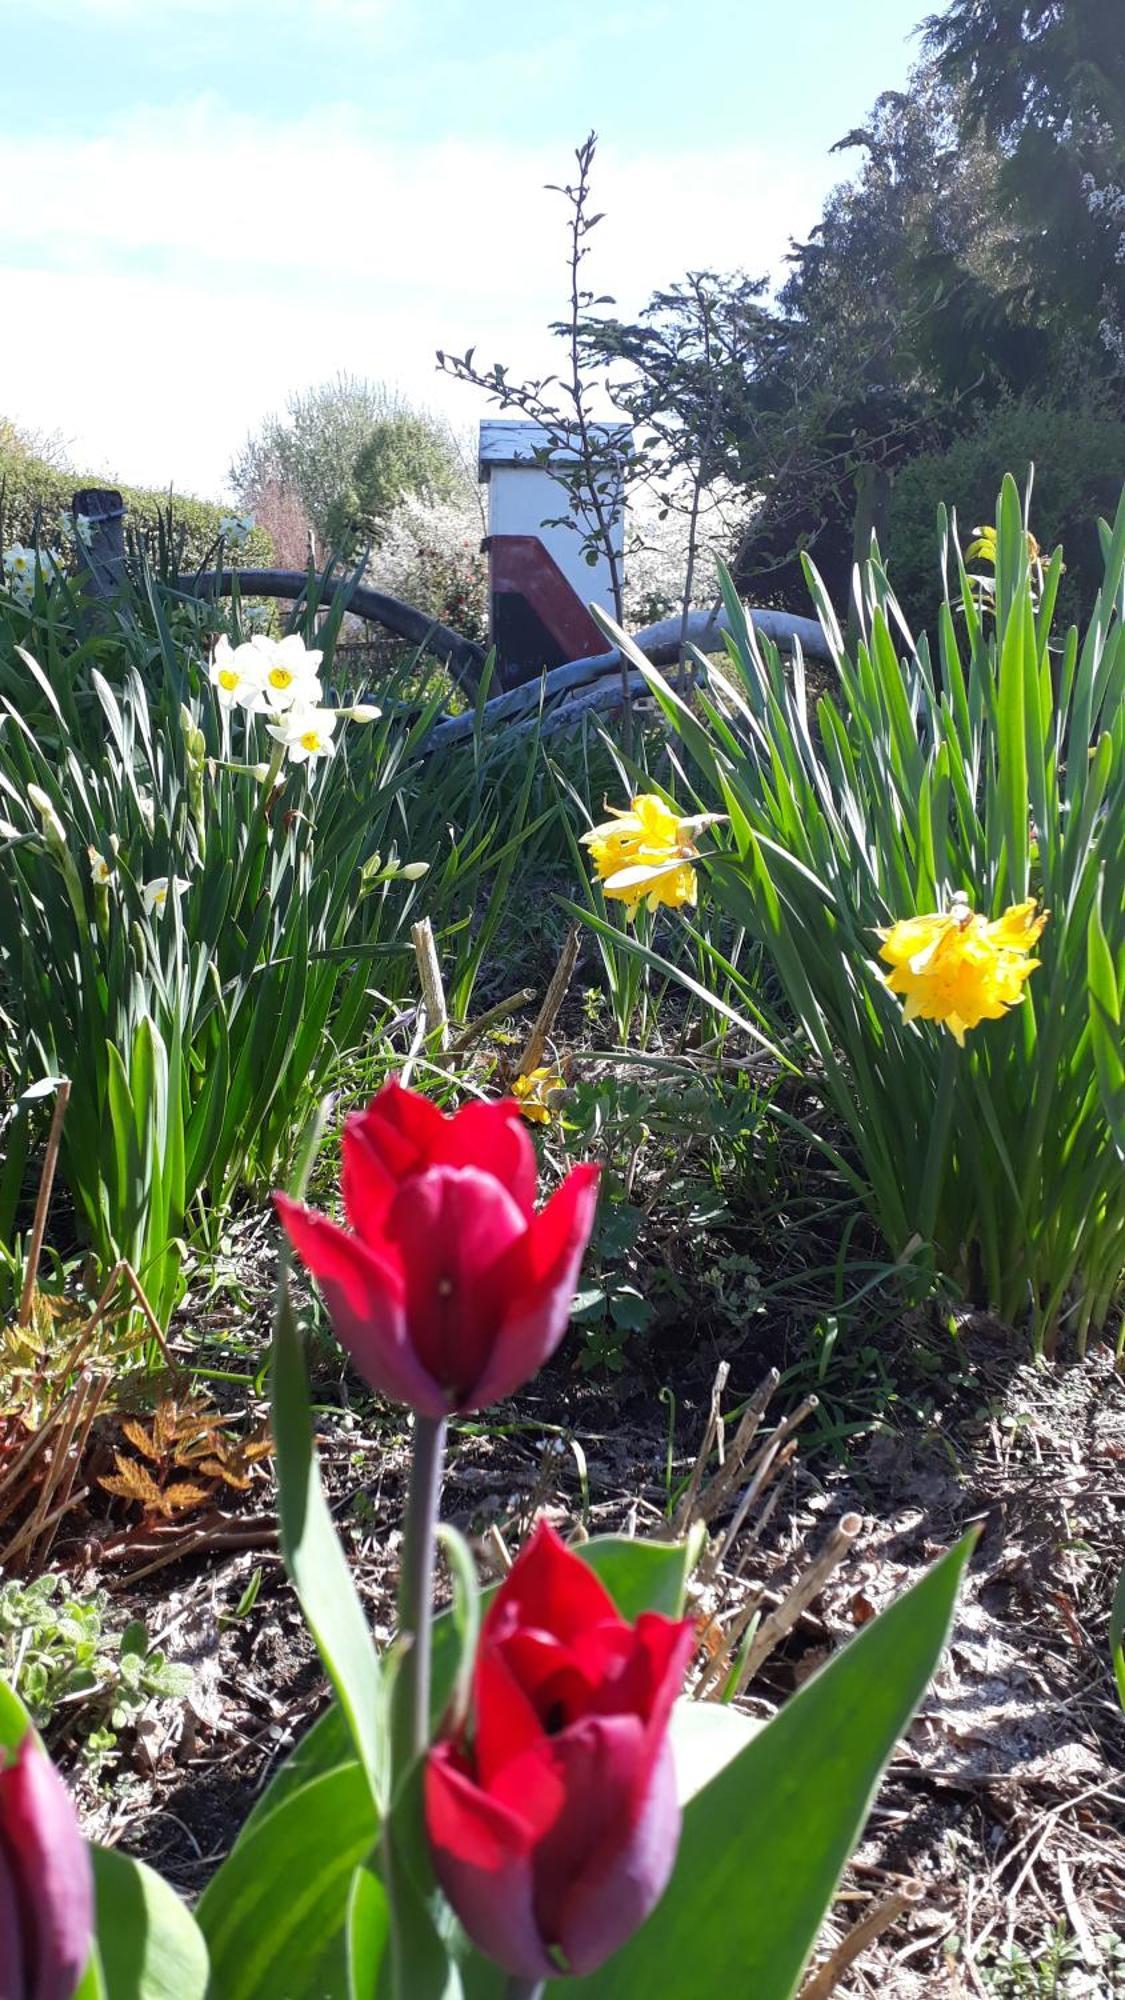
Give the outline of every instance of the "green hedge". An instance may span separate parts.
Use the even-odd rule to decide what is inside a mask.
[[[993,520],[995,497],[1007,470],[1014,473],[1022,488],[1030,464],[1035,467],[1029,526],[1046,553],[1062,543],[1066,568],[1059,594],[1059,622],[1073,623],[1095,599],[1104,567],[1095,523],[1098,517],[1113,519],[1125,466],[1125,418],[1104,410],[1068,408],[1027,398],[1000,404],[974,429],[944,450],[915,457],[898,472],[892,492],[888,541],[889,565],[897,596],[918,630],[933,629],[942,587],[935,554],[934,525],[939,502],[955,507],[962,552],[975,525]]]
[[[43,547],[58,552],[66,546],[60,518],[71,506],[74,493],[85,487],[116,484],[101,477],[60,470],[22,449],[0,432],[0,539],[5,547],[17,542],[32,543],[37,533]],[[163,491],[119,485],[127,510],[127,526],[155,541],[158,525],[171,508],[174,532],[183,538],[183,567],[190,570],[202,563],[213,549],[222,517],[237,509]],[[245,566],[267,566],[273,559],[273,542],[266,530],[256,527],[238,560]]]

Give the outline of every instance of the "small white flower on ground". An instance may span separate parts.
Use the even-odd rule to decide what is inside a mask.
[[[252,707],[262,692],[264,676],[261,658],[249,642],[233,647],[225,634],[217,641],[209,672],[210,681],[216,692],[220,705],[228,709],[236,705]]]
[[[283,745],[293,763],[313,761],[319,757],[330,755],[336,747],[333,739],[337,718],[336,710],[309,706],[289,709],[269,731],[274,740]]]
[[[158,877],[142,885],[142,897],[146,914],[151,915],[165,909],[170,894],[180,895],[186,891],[190,885],[187,879],[179,878]]]
[[[318,675],[323,653],[306,649],[301,639],[294,634],[278,641],[256,634],[248,644],[257,652],[261,673],[261,688],[252,705],[257,712],[267,710],[280,714],[294,707],[311,708],[318,705],[323,694]]]
[[[114,870],[111,864],[100,851],[91,845],[87,850],[92,880],[96,887],[107,887],[114,878]]]

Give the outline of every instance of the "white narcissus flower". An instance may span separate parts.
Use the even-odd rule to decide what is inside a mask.
[[[245,514],[228,514],[220,517],[219,528],[220,537],[233,549],[240,549],[245,546],[255,526],[255,516],[251,513]]]
[[[115,871],[112,865],[98,849],[90,845],[87,850],[92,880],[96,887],[107,887],[114,879]]]
[[[33,603],[37,575],[42,574],[45,582],[50,584],[58,572],[58,564],[49,553],[38,551],[34,547],[16,543],[4,551],[2,561],[4,577],[12,596],[23,606],[28,607]]]
[[[306,649],[298,635],[292,634],[279,641],[257,634],[248,642],[258,655],[261,672],[261,690],[253,705],[260,712],[267,709],[278,715],[294,707],[313,708],[321,702],[322,690],[319,674],[322,652]]]
[[[269,734],[286,749],[291,762],[300,763],[331,755],[336,746],[333,739],[337,718],[336,710],[321,707],[303,706],[290,709],[281,716],[277,724],[269,726]]]
[[[260,656],[248,641],[234,648],[224,634],[217,641],[208,675],[221,706],[228,709],[236,705],[251,707],[257,700],[263,687],[263,670]]]
[[[143,884],[141,892],[146,914],[151,915],[165,909],[170,893],[183,894],[190,886],[189,881],[182,878],[159,877]]]

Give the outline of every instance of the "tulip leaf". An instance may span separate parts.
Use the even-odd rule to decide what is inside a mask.
[[[370,1857],[378,1832],[369,1788],[359,1762],[352,1761],[298,1788],[240,1839],[201,1897],[196,1914],[210,1953],[213,1996],[228,2000],[317,2000],[347,1993],[348,1919],[354,1873]]]
[[[371,1867],[365,1865],[356,1869],[353,1875],[347,1910],[347,1954],[348,2000],[371,2000],[389,1938],[389,1913],[386,1895],[382,1882]]]
[[[665,1896],[643,1928],[603,1969],[583,1979],[559,1981],[556,1991],[579,2000],[698,2000],[699,1993],[752,1993],[755,2000],[792,2000],[846,1861],[862,1830],[882,1771],[925,1690],[945,1642],[958,1584],[973,1542],[967,1537],[811,1679],[687,1806],[677,1866]]]
[[[688,1544],[681,1542],[653,1542],[607,1535],[577,1547],[575,1551],[594,1571],[608,1591],[621,1615],[632,1623],[643,1611],[653,1611],[675,1619],[682,1615],[686,1581],[691,1567]]]
[[[189,1910],[165,1881],[146,1865],[115,1850],[92,1847],[101,1984],[90,1986],[91,1993],[103,1992],[106,2000],[203,2000],[209,1981],[208,1953],[202,1933]],[[96,1967],[90,1967],[85,1978],[96,1977]]]
[[[272,1355],[272,1413],[278,1465],[280,1539],[285,1560],[306,1620],[344,1712],[375,1803],[382,1803],[385,1746],[382,1741],[379,1663],[366,1619],[324,1495],[313,1437],[304,1358],[291,1303],[287,1269],[283,1261]]]
[[[30,1726],[30,1718],[21,1700],[5,1681],[0,1678],[0,1749],[16,1750]]]
[[[677,1702],[673,1711],[670,1732],[675,1762],[677,1795],[682,1807],[707,1786],[765,1725],[720,1702],[694,1700],[684,1697]]]

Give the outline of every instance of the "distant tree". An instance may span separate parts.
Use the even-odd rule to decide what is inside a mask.
[[[1125,382],[1125,17],[1119,0],[953,0],[944,12],[925,21],[925,46],[941,79],[961,92],[963,132],[982,134],[1001,151],[999,190],[1002,208],[1014,231],[1014,252],[1023,269],[1027,301],[1039,317],[1082,339],[1097,338],[1108,374]]]
[[[269,418],[258,435],[248,440],[230,468],[229,480],[245,506],[254,509],[268,489],[279,487],[296,496],[322,545],[351,550],[374,537],[400,500],[409,494],[435,500],[449,495],[463,477],[454,440],[438,419],[416,411],[388,387],[343,374],[290,399],[285,416]]]

